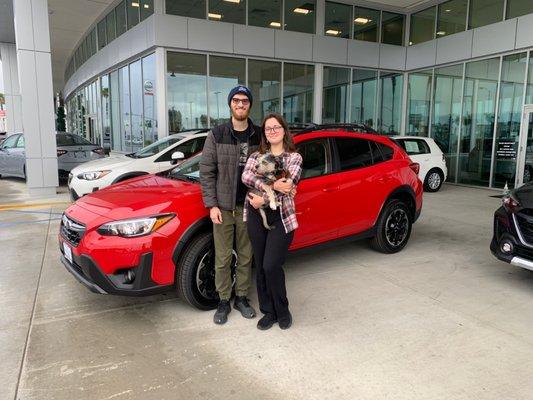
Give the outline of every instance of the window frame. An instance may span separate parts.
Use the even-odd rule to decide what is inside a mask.
[[[325,147],[326,153],[325,170],[326,172],[320,175],[305,177],[303,176],[304,170],[302,161],[302,173],[299,181],[305,180],[319,178],[330,175],[336,173],[335,168],[335,157],[330,137],[324,137],[320,136],[316,137],[305,139],[296,143],[296,151],[302,156],[303,161],[303,155],[300,151],[300,147],[306,144],[313,142],[321,142]]]

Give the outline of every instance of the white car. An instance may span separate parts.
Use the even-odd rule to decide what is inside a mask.
[[[437,192],[441,187],[447,176],[447,168],[444,155],[442,151],[433,139],[425,137],[409,136],[396,136],[394,138],[403,148],[412,160],[420,165],[419,178],[423,182],[425,191],[432,192]]]
[[[202,150],[208,130],[204,129],[177,133],[161,139],[146,147],[134,153],[123,155],[116,155],[85,163],[73,169],[69,175],[68,184],[71,199],[76,200],[80,197],[121,181],[143,175],[161,172],[172,168],[173,154],[180,152],[187,158]]]

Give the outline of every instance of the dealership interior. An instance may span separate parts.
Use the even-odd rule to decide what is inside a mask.
[[[7,265],[0,271],[0,356],[5,364],[0,373],[0,399],[387,399],[530,399],[533,387],[529,372],[533,364],[531,340],[533,305],[533,272],[495,259],[489,248],[494,229],[494,211],[502,205],[502,193],[533,181],[533,0],[0,0],[0,72],[4,103],[0,109],[7,135],[25,133],[24,179],[0,176],[0,248]],[[213,325],[212,313],[196,310],[172,292],[146,297],[105,296],[88,291],[61,265],[58,238],[63,213],[73,203],[67,185],[57,177],[56,119],[60,108],[65,110],[65,130],[100,146],[107,157],[128,155],[171,135],[196,130],[206,130],[230,120],[227,93],[237,85],[248,85],[253,95],[252,120],[257,123],[272,112],[282,114],[289,124],[361,124],[385,136],[412,136],[432,138],[445,156],[447,180],[438,193],[424,192],[422,214],[413,226],[408,246],[397,254],[384,255],[371,250],[365,241],[289,255],[285,268],[294,324],[290,330],[257,331],[256,320],[245,320],[234,309],[224,327]],[[249,293],[251,304],[258,306],[257,293]]]

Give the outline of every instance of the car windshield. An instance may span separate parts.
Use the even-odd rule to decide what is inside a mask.
[[[174,179],[187,180],[198,182],[200,180],[199,167],[199,163],[201,159],[201,154],[196,155],[184,161],[174,169],[169,172],[169,177]]]
[[[152,156],[157,154],[164,150],[170,146],[185,138],[185,136],[181,135],[172,135],[161,139],[153,143],[148,146],[141,149],[132,155],[132,157],[137,158],[144,158]]]
[[[60,133],[56,135],[57,146],[64,146],[87,145],[91,145],[93,144],[81,136],[73,134],[65,133]]]

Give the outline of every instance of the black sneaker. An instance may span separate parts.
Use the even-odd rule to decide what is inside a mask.
[[[230,304],[229,300],[221,300],[218,305],[217,309],[214,315],[214,323],[219,324],[223,324],[227,322],[227,317],[231,310]]]
[[[244,296],[236,296],[234,302],[234,307],[235,309],[240,311],[243,317],[250,319],[255,317],[256,313],[253,307],[249,304],[248,299]]]
[[[289,312],[288,316],[284,317],[279,319],[279,327],[284,330],[290,328],[290,327],[292,324],[292,316]]]
[[[265,314],[258,322],[257,324],[257,328],[261,330],[265,330],[270,329],[277,320],[272,314]]]

